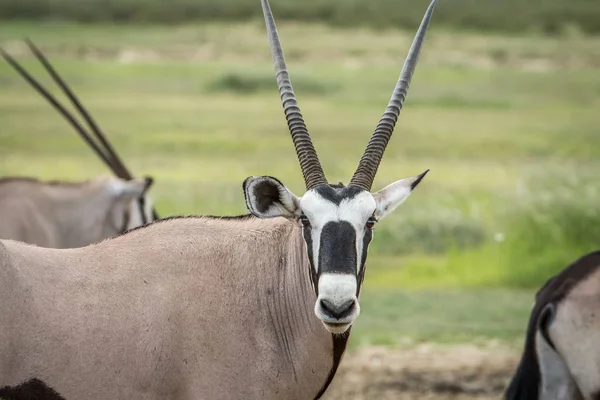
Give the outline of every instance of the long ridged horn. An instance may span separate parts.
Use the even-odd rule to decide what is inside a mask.
[[[274,19],[269,5],[268,0],[261,0],[271,52],[273,60],[277,83],[284,110],[285,115],[308,191],[319,185],[328,183],[326,179],[315,149],[313,145],[294,93],[287,69],[280,41],[278,35]]]
[[[110,169],[114,171],[114,168],[110,159],[98,146],[91,138],[89,134],[73,116],[66,110],[62,104],[33,77],[9,54],[2,48],[0,48],[0,55],[37,91],[65,118]]]
[[[387,107],[374,132],[360,161],[356,171],[348,185],[356,186],[368,191],[370,190],[386,147],[391,137],[407,94],[410,83],[417,64],[421,49],[437,0],[433,0],[429,6],[414,39],[400,74],[399,79]]]
[[[44,67],[55,82],[62,90],[69,99],[73,105],[83,117],[89,127],[106,150],[107,156],[111,159],[112,169],[118,177],[129,180],[134,178],[120,158],[113,147],[107,139],[106,136],[92,117],[82,104],[78,98],[54,68],[49,61],[39,49],[34,44],[28,37],[25,41],[32,52]]]

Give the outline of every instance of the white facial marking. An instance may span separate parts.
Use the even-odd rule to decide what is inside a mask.
[[[356,296],[357,286],[357,281],[355,276],[350,274],[333,274],[327,273],[321,275],[318,283],[319,295],[315,307],[315,313],[318,318],[325,323],[334,324],[342,324],[347,325],[342,333],[352,324],[360,312],[360,307]],[[335,307],[342,307],[352,301],[354,302],[350,313],[340,318],[334,318],[325,312],[322,307],[321,302],[323,300]],[[326,325],[327,329],[332,328]],[[342,332],[333,332],[337,334]]]
[[[143,220],[140,208],[138,198],[130,200],[128,205],[129,209],[129,214],[130,216],[127,229],[131,229],[143,225]],[[152,211],[153,203],[149,197],[145,196],[144,209],[143,211],[146,218],[145,219],[147,223],[151,222],[153,219],[153,215]]]
[[[145,190],[146,186],[145,182],[141,180],[136,179],[127,181],[117,178],[110,178],[107,183],[107,189],[112,196],[119,198],[137,198],[143,194]]]
[[[360,260],[362,251],[364,228],[368,218],[374,213],[376,206],[376,202],[370,192],[360,192],[352,198],[342,200],[339,205],[335,204],[314,191],[309,191],[302,198],[300,202],[302,210],[310,221],[311,225],[312,246],[314,267],[318,273],[318,267],[320,239],[322,228],[329,222],[344,221],[348,222],[356,229],[357,264],[360,264]],[[357,265],[357,272],[361,266]]]
[[[117,197],[123,195],[123,193],[126,193],[127,189],[127,184],[124,180],[111,178],[107,181],[107,186],[109,193]]]
[[[350,299],[356,299],[357,283],[354,275],[346,274],[341,274],[323,273],[318,282],[319,294],[319,298],[325,298],[331,303],[338,306],[341,305]]]
[[[343,199],[338,206],[314,191],[309,191],[301,199],[301,207],[303,211],[311,221],[312,226],[318,225],[322,226],[331,221],[349,221],[353,226],[362,227],[375,210],[376,204],[372,194],[368,192],[361,192],[357,194],[352,198]]]

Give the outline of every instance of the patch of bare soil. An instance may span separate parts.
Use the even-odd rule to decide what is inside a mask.
[[[424,344],[410,349],[392,349],[376,347],[363,348],[345,355],[339,370],[324,398],[326,400],[364,400],[368,399],[389,400],[406,400],[410,399],[427,400],[467,400],[500,399],[505,387],[516,369],[520,354],[516,350],[498,346],[479,347],[468,345],[441,347]]]

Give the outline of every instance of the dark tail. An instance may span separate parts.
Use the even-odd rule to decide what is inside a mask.
[[[522,357],[516,371],[505,392],[504,400],[537,400],[539,397],[539,391],[541,379],[539,364],[536,351],[535,340],[536,334],[539,328],[550,344],[546,329],[554,314],[554,306],[552,303],[548,304],[542,304],[536,303],[533,309],[529,321],[525,341],[524,349]]]

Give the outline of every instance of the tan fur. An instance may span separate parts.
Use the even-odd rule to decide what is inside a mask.
[[[312,312],[316,297],[309,283],[309,267],[299,225],[280,218],[265,220],[250,217],[242,220],[198,218],[166,220],[84,248],[60,250],[35,247],[13,241],[0,242],[0,385],[15,385],[31,377],[37,377],[68,399],[148,399],[212,399],[313,399],[325,381],[332,364],[332,338]]]
[[[71,248],[84,246],[116,235],[122,231],[126,210],[129,210],[131,216],[139,216],[139,208],[131,196],[116,196],[111,187],[119,178],[104,176],[84,182],[72,183],[52,183],[28,179],[10,179],[0,182],[0,239],[16,240],[45,247],[62,248]],[[128,228],[133,228],[141,225],[140,218],[131,218]],[[143,181],[139,181],[138,185],[143,185]]]
[[[549,334],[552,341],[575,381],[585,400],[596,400],[600,394],[600,340],[600,271],[595,271],[575,286],[566,297],[558,305],[556,315],[549,327]]]

